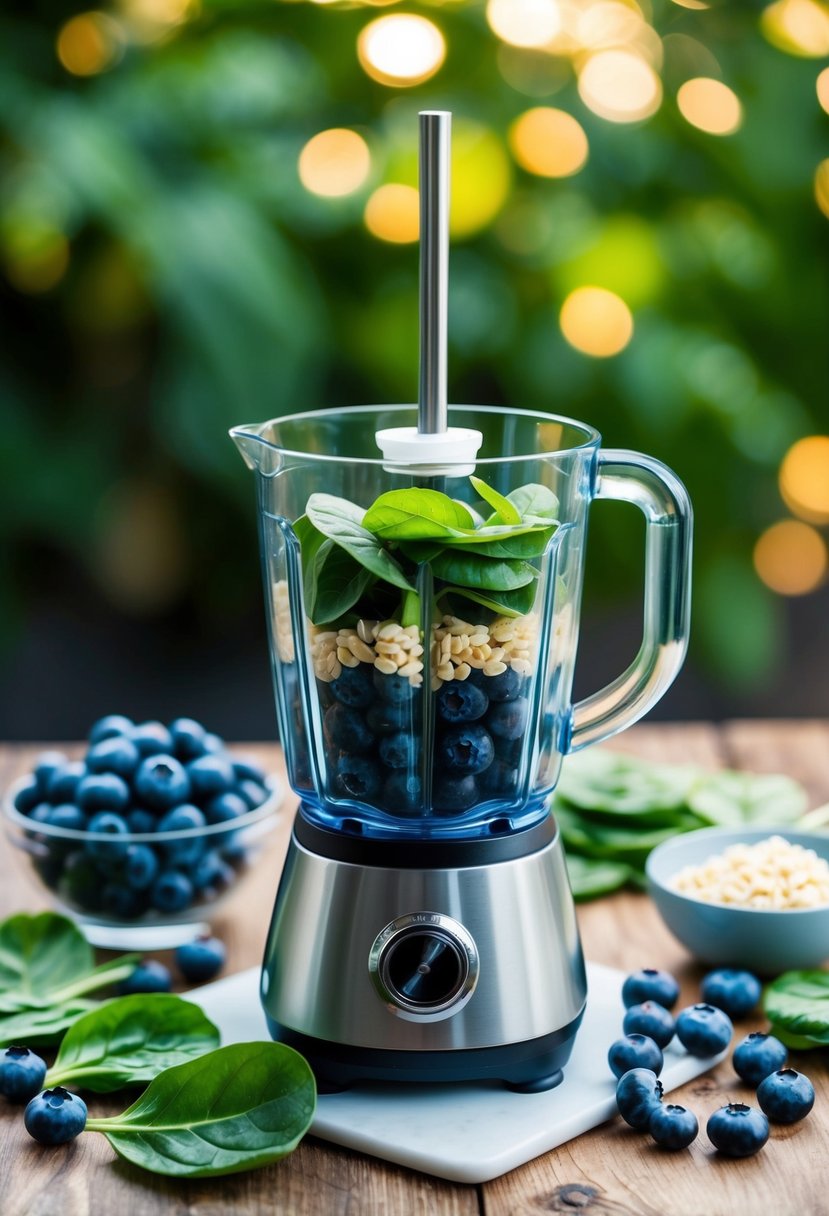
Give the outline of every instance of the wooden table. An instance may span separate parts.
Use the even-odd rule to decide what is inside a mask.
[[[667,1154],[617,1119],[492,1182],[477,1187],[452,1184],[307,1138],[292,1156],[276,1166],[232,1177],[184,1182],[155,1177],[116,1159],[103,1137],[90,1134],[61,1149],[43,1149],[28,1138],[18,1111],[0,1102],[0,1208],[2,1216],[143,1216],[166,1213],[214,1216],[278,1213],[287,1216],[408,1216],[439,1213],[448,1216],[540,1216],[551,1213],[594,1216],[825,1216],[829,1210],[829,1070],[826,1052],[794,1057],[795,1066],[807,1071],[819,1091],[814,1112],[803,1124],[776,1129],[761,1155],[741,1162],[716,1158],[703,1132],[689,1151]],[[813,806],[829,799],[829,724],[806,722],[736,722],[717,727],[702,724],[639,726],[614,742],[615,748],[655,759],[788,773],[805,783]],[[666,931],[645,895],[623,893],[580,907],[579,917],[587,957],[628,970],[644,966],[667,967],[683,982],[682,1004],[696,999],[701,970]],[[223,909],[214,926],[229,947],[228,973],[258,964],[291,819],[289,802],[269,856]],[[713,1109],[745,1093],[728,1062],[676,1092],[676,1099],[695,1109],[702,1127]],[[6,847],[0,847],[0,915],[46,906]],[[38,747],[0,748],[0,789],[29,767]],[[278,748],[260,745],[243,749],[273,768],[282,766]],[[92,1098],[93,1110],[118,1110],[117,1102]],[[762,1022],[739,1027],[742,1034]]]

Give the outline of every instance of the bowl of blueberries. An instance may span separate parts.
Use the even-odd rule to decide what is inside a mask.
[[[12,785],[3,804],[5,831],[37,884],[49,891],[57,907],[74,918],[94,945],[145,950],[173,947],[198,935],[218,901],[239,883],[265,845],[275,824],[282,793],[279,783],[251,761],[230,754],[221,739],[192,718],[178,718],[167,726],[159,722],[134,723],[123,715],[108,715],[92,725],[85,757],[74,761],[58,751],[40,755],[32,772]]]

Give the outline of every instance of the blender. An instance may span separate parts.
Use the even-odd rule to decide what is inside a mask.
[[[325,1091],[367,1081],[499,1081],[518,1091],[542,1091],[559,1083],[586,1005],[585,970],[562,846],[550,804],[564,755],[614,734],[642,716],[670,686],[685,656],[689,618],[691,510],[683,485],[666,466],[637,452],[602,450],[598,433],[583,423],[537,410],[446,405],[446,334],[450,115],[430,112],[420,115],[420,403],[299,413],[230,431],[257,482],[262,563],[276,706],[289,777],[300,802],[273,913],[261,976],[261,997],[271,1034],[305,1054]],[[644,639],[634,662],[607,687],[574,705],[571,701],[589,508],[596,497],[634,503],[646,517]]]

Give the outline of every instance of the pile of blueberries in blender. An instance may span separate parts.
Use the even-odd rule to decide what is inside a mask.
[[[374,804],[392,815],[418,814],[424,803],[420,772],[421,729],[423,688],[414,688],[406,677],[384,674],[362,662],[357,667],[343,667],[340,675],[329,683],[317,681],[324,717],[324,738],[329,780],[336,795]],[[530,679],[509,668],[491,677],[474,668],[466,680],[446,682],[434,695],[436,724],[431,803],[439,814],[455,815],[489,799],[513,800],[518,792],[522,745],[528,724]]]
[[[163,916],[182,912],[194,903],[211,900],[233,883],[248,854],[236,831],[239,821],[268,799],[264,772],[256,765],[229,755],[221,739],[192,718],[178,718],[168,727],[159,722],[134,723],[122,715],[110,715],[93,724],[85,759],[71,762],[60,752],[45,753],[15,795],[14,807],[32,823],[33,862],[43,880],[72,907],[128,922],[150,912]],[[49,828],[97,834],[89,840],[50,834]],[[188,832],[177,839],[134,841],[133,836]],[[208,825],[226,825],[226,830],[203,833]]]

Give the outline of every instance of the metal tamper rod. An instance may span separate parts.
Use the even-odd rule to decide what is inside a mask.
[[[419,310],[420,332],[418,427],[400,427],[377,432],[376,441],[383,454],[384,465],[388,470],[428,476],[466,476],[474,471],[477,452],[482,442],[482,433],[476,430],[447,426],[447,334],[451,113],[444,111],[423,111],[419,116],[420,257]]]

